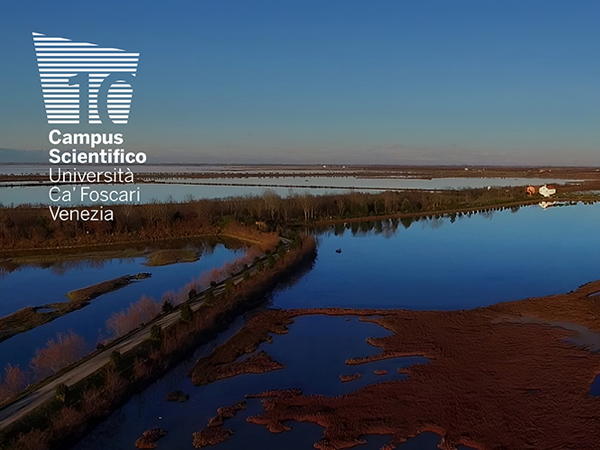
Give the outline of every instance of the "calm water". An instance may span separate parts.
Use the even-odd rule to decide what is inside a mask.
[[[377,325],[361,322],[356,318],[308,316],[297,318],[287,335],[276,335],[272,343],[264,343],[257,349],[266,351],[284,365],[284,369],[260,375],[245,375],[222,380],[206,386],[193,386],[186,375],[193,366],[194,359],[183,363],[126,404],[97,427],[74,448],[88,450],[109,448],[117,450],[130,448],[143,431],[152,427],[161,427],[171,432],[159,442],[159,448],[180,449],[192,448],[192,433],[202,429],[220,406],[230,405],[244,399],[245,394],[258,393],[269,389],[300,388],[307,394],[338,395],[352,391],[366,384],[405,377],[397,373],[396,369],[426,362],[425,358],[400,358],[355,366],[347,366],[344,362],[348,357],[363,356],[379,352],[364,341],[369,336],[383,337],[388,333]],[[323,436],[321,428],[312,424],[292,424],[292,431],[278,434],[269,433],[264,427],[246,423],[245,418],[260,413],[261,407],[258,399],[248,399],[248,408],[226,422],[226,427],[235,430],[234,436],[224,443],[210,448],[235,450],[255,448],[297,450],[313,448],[313,444]],[[186,403],[165,402],[166,393],[177,389],[183,390],[191,396]],[[389,438],[374,435],[363,448],[379,449]],[[364,376],[354,382],[340,383],[339,374],[362,372]],[[391,375],[379,376],[373,374],[373,369],[389,369]],[[428,437],[432,445],[412,448],[434,449],[439,439]],[[197,352],[197,356],[208,353],[206,348]],[[426,435],[420,441],[428,440]]]
[[[290,308],[319,306],[430,309],[461,309],[489,305],[497,302],[569,291],[584,283],[600,278],[600,235],[596,229],[600,219],[600,204],[590,206],[578,205],[545,209],[535,206],[521,208],[518,212],[504,211],[458,218],[453,221],[449,218],[400,223],[368,224],[352,224],[330,229],[320,235],[318,257],[312,270],[290,288],[275,295],[273,302],[276,307]]]
[[[233,197],[255,196],[261,195],[267,191],[276,193],[282,197],[307,194],[319,195],[344,193],[348,190],[329,188],[298,188],[276,187],[232,186],[167,183],[162,184],[144,183],[142,184],[120,185],[98,185],[92,186],[93,189],[102,190],[128,190],[140,187],[141,203],[168,202],[181,202],[200,199],[211,199]],[[17,206],[25,204],[40,204],[45,205],[50,204],[48,191],[50,186],[28,186],[10,187],[0,186],[0,204],[6,206]],[[52,205],[66,207],[90,203],[82,202],[75,198],[70,203],[62,202],[52,203]],[[103,206],[112,202],[102,202]]]
[[[518,186],[532,184],[538,185],[555,182],[557,180],[545,179],[511,178],[438,178],[430,180],[399,178],[318,177],[279,177],[275,178],[255,177],[237,179],[215,178],[200,180],[187,179],[179,183],[175,182],[167,184],[149,183],[126,185],[96,185],[91,187],[100,190],[125,189],[129,190],[140,187],[141,197],[140,203],[163,202],[169,201],[180,202],[198,199],[208,199],[241,196],[262,195],[266,191],[274,192],[283,197],[306,194],[319,195],[346,193],[353,190],[361,192],[379,192],[389,189],[450,189],[479,188],[489,186]],[[27,186],[9,187],[0,185],[0,204],[7,206],[16,206],[24,204],[49,204],[49,186]],[[74,197],[72,201],[65,203],[52,203],[64,207],[92,203]],[[219,185],[228,183],[239,184],[235,186]],[[197,184],[202,182],[215,184]],[[62,189],[69,189],[64,185]]]
[[[146,295],[158,300],[166,291],[178,289],[202,273],[233,259],[243,251],[228,248],[222,244],[212,244],[205,247],[199,261],[154,267],[145,266],[146,257],[124,258],[114,258],[92,262],[76,261],[57,267],[37,267],[25,266],[0,276],[0,315],[6,315],[26,306],[36,306],[54,302],[68,301],[66,292],[125,275],[148,271],[153,275],[149,278],[134,282],[118,290],[104,294],[91,301],[89,305],[79,310],[72,312],[44,325],[14,336],[0,343],[0,368],[7,363],[19,364],[25,368],[36,349],[43,346],[47,340],[54,337],[56,333],[71,330],[83,337],[91,348],[95,345],[98,339],[107,337],[106,321],[114,312],[123,310],[142,296]]]
[[[600,278],[600,239],[597,233],[600,205],[588,206],[578,205],[544,210],[538,207],[444,219],[339,226],[319,233],[319,253],[313,267],[291,285],[272,293],[270,306],[286,308],[323,306],[443,309],[471,308],[506,300],[568,291],[583,283]],[[192,385],[187,375],[198,357],[206,354],[216,343],[198,350],[193,358],[181,364],[143,392],[133,398],[90,433],[76,448],[86,450],[109,448],[128,449],[144,430],[159,426],[170,432],[159,444],[159,448],[191,448],[192,432],[201,430],[219,406],[234,404],[248,394],[276,388],[299,388],[308,394],[339,395],[370,383],[402,377],[395,371],[399,366],[428,363],[422,358],[404,358],[377,362],[362,366],[345,366],[345,358],[378,352],[364,341],[366,337],[386,335],[386,331],[376,325],[362,322],[355,318],[309,316],[298,318],[287,335],[275,335],[273,341],[260,346],[286,367],[282,370],[260,375],[245,375],[198,387]],[[216,447],[220,449],[263,448],[308,449],[322,437],[322,429],[312,424],[292,424],[293,431],[272,435],[265,428],[245,422],[246,417],[260,412],[260,403],[249,399],[248,409],[225,424],[236,432],[229,441]],[[424,433],[406,443],[406,449],[435,449],[439,439],[434,433]],[[187,403],[165,402],[166,393],[180,388],[191,396]],[[389,440],[383,436],[370,436],[363,448],[379,448]],[[364,377],[349,383],[340,383],[338,376],[360,371]],[[239,328],[241,320],[220,338],[221,342]],[[389,369],[389,375],[380,377],[373,374],[373,369]],[[593,386],[592,395],[599,391]]]
[[[353,224],[335,227],[319,233],[319,252],[313,268],[292,286],[273,295],[273,306],[286,308],[331,306],[430,309],[460,309],[489,305],[497,302],[569,291],[586,282],[600,278],[600,235],[596,232],[600,217],[600,205],[578,205],[544,209],[535,206],[461,218],[395,222]],[[116,311],[124,309],[143,295],[159,298],[165,291],[178,288],[202,272],[233,258],[236,252],[220,245],[196,262],[159,267],[146,267],[144,258],[108,259],[101,264],[71,263],[61,267],[28,267],[0,275],[0,315],[6,315],[20,308],[65,300],[68,291],[124,275],[147,271],[153,276],[99,297],[87,307],[0,343],[0,367],[9,362],[26,364],[33,352],[57,332],[71,329],[84,336],[91,346],[104,332],[106,318]]]

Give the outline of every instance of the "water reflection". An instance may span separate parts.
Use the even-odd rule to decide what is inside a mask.
[[[424,309],[462,309],[488,305],[502,301],[566,292],[584,283],[600,278],[600,238],[595,225],[600,219],[600,205],[579,204],[543,210],[536,206],[506,209],[493,209],[480,212],[421,218],[392,219],[374,222],[349,222],[319,229],[319,254],[312,271],[296,285],[274,297],[273,305],[284,308],[334,306],[345,307],[370,307]]]
[[[91,350],[99,340],[107,337],[106,321],[114,312],[123,310],[143,296],[148,296],[158,300],[165,292],[179,288],[206,271],[222,266],[242,253],[239,243],[233,246],[215,241],[195,244],[202,256],[195,262],[150,267],[146,265],[146,256],[141,256],[121,258],[115,255],[102,259],[98,255],[89,259],[65,261],[51,260],[40,264],[36,263],[21,264],[0,278],[0,316],[6,316],[26,306],[38,306],[50,303],[67,301],[66,292],[125,275],[146,272],[152,273],[151,277],[128,285],[120,289],[102,295],[80,310],[74,311],[38,327],[16,335],[0,343],[0,368],[9,363],[26,367],[34,352],[59,332],[72,331],[83,337]]]
[[[415,189],[422,190],[480,188],[488,186],[524,186],[531,183],[542,184],[555,182],[556,180],[519,178],[445,178],[423,179],[396,178],[330,177],[278,177],[274,178],[254,177],[232,179],[222,178],[192,179],[175,179],[170,182],[153,182],[122,185],[87,185],[93,189],[116,190],[141,188],[141,203],[164,202],[180,202],[193,200],[262,195],[268,191],[273,192],[282,197],[307,194],[319,195],[355,192],[366,192],[375,193],[387,190]],[[44,205],[49,204],[48,190],[50,186],[34,185],[9,187],[0,185],[0,197],[4,206],[16,206],[25,204]],[[75,194],[72,202],[55,204],[64,207],[91,203],[78,201]],[[569,181],[562,179],[561,183]]]
[[[509,299],[567,291],[585,282],[599,278],[600,240],[596,230],[600,212],[600,205],[576,205],[544,211],[537,207],[503,209],[421,218],[338,224],[318,230],[320,251],[312,269],[271,295],[271,304],[277,307],[299,307],[326,306],[437,309],[469,308]],[[364,341],[367,336],[383,336],[388,332],[373,324],[338,317],[308,316],[297,318],[287,335],[275,336],[274,340],[259,347],[284,364],[285,369],[261,375],[245,375],[198,387],[192,385],[187,375],[195,359],[208,353],[206,348],[199,349],[194,358],[181,364],[143,392],[137,395],[97,427],[77,445],[77,449],[128,448],[145,429],[158,426],[170,432],[158,445],[163,448],[191,448],[191,434],[202,429],[218,407],[232,404],[244,398],[245,394],[280,388],[299,388],[308,394],[339,395],[382,379],[373,373],[374,366],[349,367],[344,364],[345,358],[371,354],[376,351]],[[293,423],[291,432],[272,434],[262,427],[246,423],[245,418],[260,411],[260,403],[250,400],[247,409],[226,424],[236,431],[232,439],[216,447],[220,449],[267,448],[306,449],[321,437],[323,431],[314,425]],[[432,433],[421,433],[399,448],[435,448],[440,438]],[[400,359],[377,362],[395,378],[399,365],[425,363]],[[164,402],[167,393],[177,388],[191,395],[187,403],[175,404]],[[386,436],[367,436],[365,448],[376,448],[390,441]],[[338,375],[351,373],[361,369],[363,377],[348,383],[340,383]],[[592,396],[600,391],[597,379],[591,389]],[[228,336],[236,330],[237,326],[229,330]]]
[[[395,369],[426,362],[421,358],[401,358],[377,362],[376,366],[346,366],[345,360],[351,357],[371,355],[380,351],[366,343],[366,337],[382,337],[389,333],[375,324],[363,322],[354,317],[305,316],[297,318],[286,335],[276,335],[271,343],[263,343],[256,351],[266,351],[284,365],[284,369],[260,375],[244,375],[226,379],[204,386],[193,386],[187,375],[196,358],[207,353],[207,349],[199,349],[194,358],[181,364],[143,392],[135,396],[96,428],[77,445],[75,449],[129,449],[137,437],[147,428],[160,427],[167,429],[170,433],[158,443],[160,448],[192,448],[192,433],[201,430],[219,407],[233,404],[244,399],[245,395],[272,389],[299,388],[306,394],[338,395],[352,391],[363,385],[385,380],[372,372],[381,365],[387,367],[392,378],[399,379],[404,376]],[[322,438],[322,429],[314,424],[290,423],[291,431],[277,434],[271,433],[264,427],[247,423],[245,418],[260,413],[262,408],[258,399],[247,399],[248,407],[226,422],[226,427],[234,430],[235,434],[227,441],[211,448],[220,449],[263,448],[281,448],[296,450],[312,448],[313,444]],[[165,401],[166,393],[179,388],[191,396],[186,403],[173,404]],[[356,370],[364,372],[364,380],[341,384],[338,375]],[[373,435],[362,448],[372,448],[382,437]]]
[[[482,218],[489,220],[493,219],[495,211],[507,211],[512,213],[516,213],[520,210],[520,206],[509,207],[487,208],[473,211],[434,215],[394,218],[388,218],[377,220],[354,221],[342,222],[328,226],[313,228],[318,233],[327,233],[331,232],[337,236],[342,236],[348,231],[353,236],[366,236],[370,234],[380,235],[381,234],[387,237],[393,237],[400,227],[408,230],[414,223],[419,223],[422,227],[434,230],[442,227],[446,222],[451,224],[457,221],[477,215]]]

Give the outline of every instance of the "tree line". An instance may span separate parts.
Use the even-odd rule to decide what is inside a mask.
[[[522,187],[508,188],[474,189],[435,191],[390,191],[379,193],[354,193],[331,195],[295,195],[283,198],[269,191],[260,196],[197,200],[181,203],[157,203],[141,205],[122,205],[114,207],[115,219],[107,222],[55,221],[51,219],[48,208],[42,207],[21,206],[13,208],[0,208],[0,248],[5,250],[30,248],[53,247],[181,237],[203,234],[215,234],[231,223],[258,225],[265,230],[277,231],[290,225],[309,224],[321,221],[404,214],[431,213],[524,202],[528,199]]]

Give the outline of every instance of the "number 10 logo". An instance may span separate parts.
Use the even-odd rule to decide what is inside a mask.
[[[96,44],[84,42],[76,42],[60,37],[51,37],[38,33],[32,33],[40,76],[43,96],[48,124],[79,124],[81,120],[90,124],[127,124],[133,95],[133,88],[139,60],[139,53],[131,53],[121,49],[100,47]]]

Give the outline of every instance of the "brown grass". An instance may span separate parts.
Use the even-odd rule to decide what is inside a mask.
[[[136,275],[128,275],[69,292],[67,295],[71,301],[51,303],[39,306],[31,306],[23,308],[9,315],[0,318],[0,342],[20,333],[24,332],[49,322],[69,313],[87,306],[92,299],[104,294],[121,288],[135,281],[149,277],[149,273],[140,273]]]
[[[233,434],[232,430],[223,427],[225,420],[232,418],[240,411],[246,408],[246,402],[242,401],[230,406],[222,407],[217,410],[217,415],[213,417],[208,421],[208,424],[202,431],[193,433],[193,446],[196,448],[200,448],[215,445],[223,442],[230,438]]]
[[[74,302],[86,302],[99,296],[122,288],[133,282],[150,277],[150,273],[141,272],[135,275],[127,275],[105,281],[89,286],[68,292],[67,297]]]
[[[324,428],[324,437],[314,446],[321,449],[349,448],[364,442],[364,435],[390,435],[390,445],[397,445],[426,430],[442,435],[442,448],[453,449],[462,444],[478,448],[595,448],[600,437],[600,398],[589,395],[590,384],[600,372],[600,356],[575,343],[579,332],[567,329],[565,323],[580,324],[595,332],[600,331],[600,295],[600,280],[566,294],[505,303],[468,311],[432,311],[321,309],[266,311],[252,318],[250,325],[212,354],[217,362],[234,362],[242,349],[254,350],[271,328],[286,327],[294,317],[307,314],[358,315],[391,331],[390,336],[368,339],[382,351],[372,356],[347,360],[352,365],[407,355],[420,355],[430,358],[430,363],[402,369],[408,379],[377,383],[342,396],[303,395],[297,390],[269,391],[251,397],[262,397],[264,412],[247,420],[252,423],[263,425],[273,432],[287,431],[293,421],[315,423]],[[202,365],[218,372],[229,370],[222,364],[212,365],[205,361]]]
[[[27,307],[19,310],[7,316],[0,318],[0,342],[20,333],[44,324],[61,316],[66,313],[73,311],[77,305],[69,305],[69,301],[61,303],[45,305],[42,307]]]
[[[355,374],[340,375],[339,378],[342,383],[345,383],[353,381],[360,378],[362,374],[358,373],[353,373]]]
[[[144,431],[142,434],[135,442],[135,447],[141,449],[150,449],[158,447],[157,442],[159,440],[167,434],[166,430],[159,428],[155,428]]]
[[[218,348],[210,355],[199,360],[190,373],[193,383],[198,385],[211,383],[217,380],[245,373],[249,370],[259,370],[251,373],[257,373],[261,371],[275,370],[272,368],[282,368],[279,364],[272,360],[266,353],[253,359],[249,358],[244,362],[237,362],[238,358],[243,355],[254,352],[262,342],[270,341],[270,333],[281,334],[287,333],[287,326],[291,321],[287,314],[277,310],[270,310],[250,318],[243,329]]]
[[[590,327],[598,326],[599,316],[588,318],[587,314],[598,306],[587,295],[600,286],[598,282],[570,294],[509,303],[470,311],[444,312],[420,312],[398,311],[391,315],[368,319],[392,331],[392,336],[369,340],[382,349],[381,355],[363,359],[367,361],[402,354],[420,354],[430,357],[431,363],[410,367],[408,380],[374,384],[342,397],[300,396],[265,401],[265,414],[251,420],[275,428],[290,420],[313,421],[325,427],[325,437],[316,446],[323,449],[345,448],[369,434],[389,434],[396,444],[427,429],[443,434],[445,449],[463,444],[484,448],[593,448],[600,435],[600,402],[588,394],[590,383],[600,369],[600,357],[565,341],[573,333],[556,326],[542,323],[513,323],[514,318],[526,313],[548,320],[577,321],[581,319]]]
[[[161,266],[179,263],[194,262],[199,259],[199,253],[197,250],[184,248],[182,249],[166,249],[154,251],[148,255],[145,265],[150,266]]]

